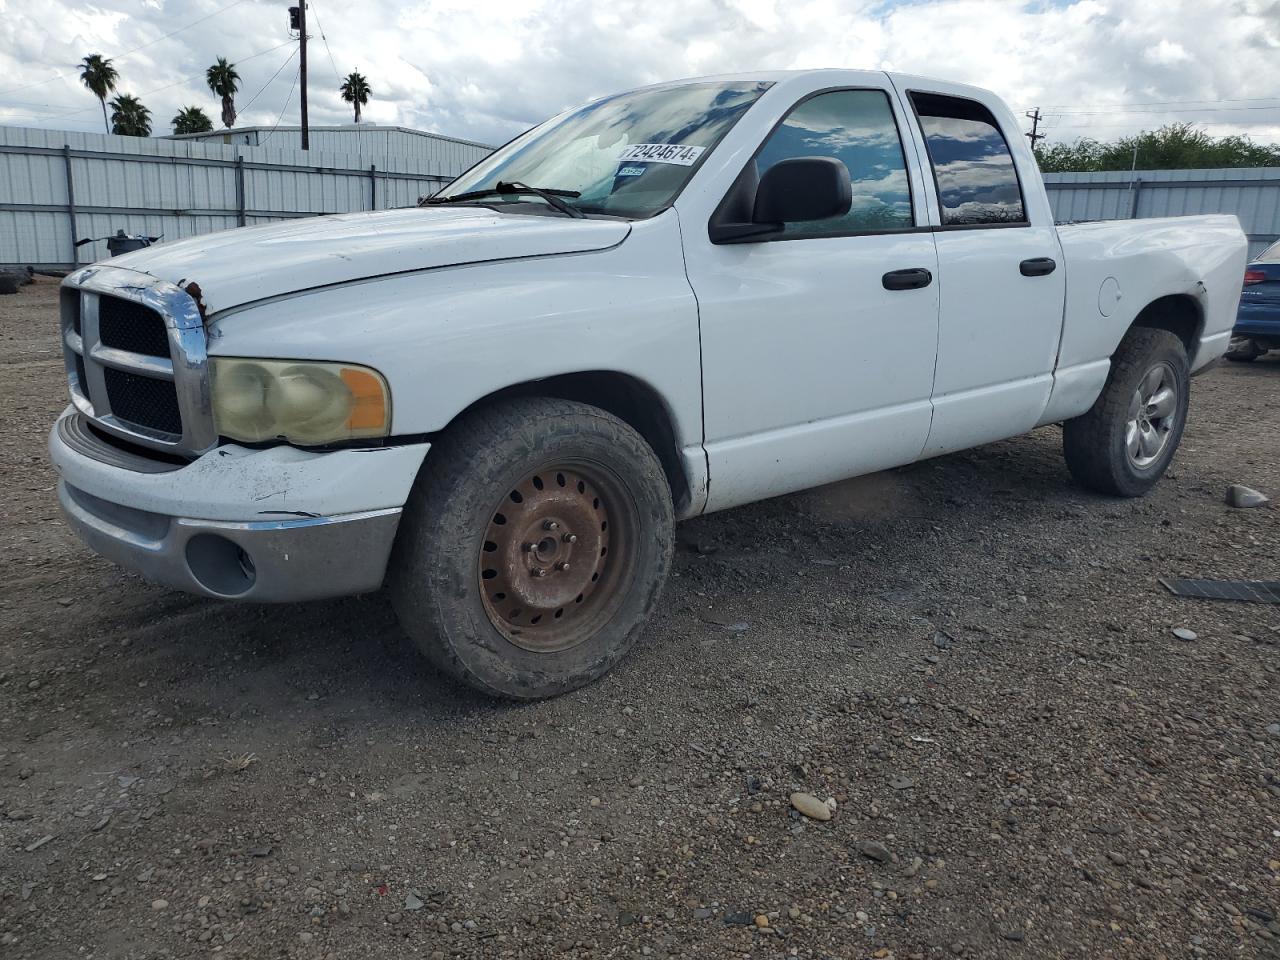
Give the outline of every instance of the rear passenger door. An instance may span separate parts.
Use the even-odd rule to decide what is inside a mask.
[[[906,93],[919,125],[920,148],[929,165],[939,272],[940,320],[936,373],[932,394],[934,413],[924,456],[933,456],[1025,432],[1035,425],[1048,402],[1062,326],[1065,280],[1059,242],[1034,160],[1011,117],[1002,122],[988,105],[971,98],[911,89]],[[1003,114],[1008,112],[996,101],[992,103]]]

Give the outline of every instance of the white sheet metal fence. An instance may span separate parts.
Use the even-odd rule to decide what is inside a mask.
[[[1146,218],[1215,213],[1236,214],[1250,240],[1249,253],[1252,258],[1280,238],[1280,167],[1227,169],[1045,174],[1045,179],[1056,220],[1061,221]]]
[[[486,152],[493,148],[478,143],[396,126],[375,125],[367,123],[331,126],[311,126],[309,136],[310,149],[365,158],[401,157],[433,162],[438,166],[450,169],[461,161],[464,167],[472,164],[476,149]],[[193,142],[252,145],[290,145],[300,142],[300,126],[246,127],[229,130],[220,129],[208,133],[180,135],[167,138]],[[366,167],[369,161],[365,160],[356,167]]]
[[[433,193],[489,152],[482,146],[450,150],[439,159],[386,156],[362,163],[349,155],[282,148],[217,144],[6,127],[0,127],[0,265],[20,264],[61,270],[108,256],[105,242],[74,246],[75,239],[104,237],[117,231],[176,239],[228,228],[288,218],[412,205],[419,196]]]

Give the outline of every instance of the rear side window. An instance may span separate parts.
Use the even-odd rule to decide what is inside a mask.
[[[781,160],[802,157],[829,157],[841,160],[849,171],[852,188],[852,207],[846,216],[786,225],[783,236],[825,236],[902,230],[914,226],[909,183],[901,140],[887,94],[878,90],[837,90],[813,96],[796,105],[769,137],[755,159],[759,176]]]
[[[925,139],[936,182],[943,226],[975,226],[995,224],[1023,224],[1027,222],[1017,174],[1009,147],[994,117],[987,108],[974,101],[931,94],[911,94]]]

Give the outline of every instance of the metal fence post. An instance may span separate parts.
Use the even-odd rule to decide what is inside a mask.
[[[235,168],[235,182],[237,205],[237,212],[238,226],[246,226],[246,209],[243,155],[237,153]]]
[[[72,166],[71,149],[69,144],[64,144],[63,152],[65,168],[67,203],[67,210],[70,229],[71,251],[70,263],[73,268],[78,264],[78,248],[76,244],[78,231],[76,210],[74,196],[74,184]]]
[[[371,164],[369,169],[370,183],[370,210],[376,210],[377,197],[376,192],[376,164]]]
[[[1130,204],[1129,219],[1136,219],[1138,210],[1139,198],[1142,186],[1142,182],[1141,178],[1136,178],[1131,181],[1130,188]]]

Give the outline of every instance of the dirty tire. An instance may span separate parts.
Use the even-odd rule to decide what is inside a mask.
[[[1075,480],[1083,486],[1098,492],[1125,497],[1143,496],[1159,480],[1171,462],[1185,428],[1189,398],[1190,376],[1186,350],[1180,338],[1164,330],[1134,327],[1128,332],[1113,356],[1109,377],[1101,394],[1087,413],[1063,424],[1063,449],[1069,470]],[[1151,371],[1162,365],[1176,388],[1176,404],[1167,438],[1159,452],[1149,463],[1138,465],[1127,451],[1126,433],[1132,416],[1135,393]]]
[[[402,627],[437,668],[486,694],[524,700],[555,696],[583,686],[607,672],[630,650],[657,604],[670,567],[675,534],[670,487],[655,453],[635,430],[611,414],[587,404],[551,398],[519,398],[464,414],[431,448],[407,504],[393,555],[389,580],[391,598]],[[594,616],[579,620],[575,631],[549,631],[570,645],[530,641],[519,627],[502,619],[485,587],[496,513],[520,511],[511,502],[519,486],[544,475],[554,484],[559,466],[577,485],[577,476],[596,479],[613,526],[612,554],[592,600]],[[605,551],[584,529],[583,549],[589,543],[593,550],[574,561],[572,577],[581,575]],[[548,534],[551,551],[572,549]],[[516,584],[521,589],[544,590],[541,582]],[[519,521],[549,523],[530,513]],[[580,613],[569,602],[566,620]],[[528,573],[514,563],[512,577]],[[590,508],[592,490],[588,490],[584,509]],[[538,509],[555,510],[555,504],[540,504]]]

